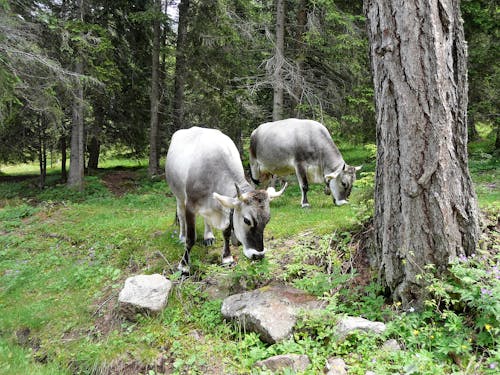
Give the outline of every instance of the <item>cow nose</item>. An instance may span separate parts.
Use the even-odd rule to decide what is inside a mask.
[[[249,249],[244,248],[244,253],[247,258],[251,260],[260,260],[260,259],[264,258],[266,250],[268,249],[264,248],[263,250]]]

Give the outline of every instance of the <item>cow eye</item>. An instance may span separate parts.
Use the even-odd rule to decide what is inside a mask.
[[[251,222],[248,218],[244,217],[243,220],[245,224],[250,226],[251,224]]]

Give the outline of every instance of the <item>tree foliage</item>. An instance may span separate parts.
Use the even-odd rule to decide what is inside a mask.
[[[338,137],[369,141],[375,138],[373,92],[367,51],[368,45],[361,3],[344,0],[285,0],[284,53],[278,58],[275,53],[276,36],[276,1],[215,0],[211,1],[190,0],[185,19],[186,32],[182,54],[177,49],[177,19],[174,14],[179,2],[164,0],[162,4],[158,121],[159,155],[164,155],[171,133],[179,128],[199,125],[220,128],[238,143],[260,123],[271,119],[277,65],[281,70],[280,79],[283,90],[283,117],[318,118]],[[83,120],[85,125],[85,145],[90,167],[97,168],[99,151],[124,147],[133,155],[148,155],[153,29],[152,1],[84,1],[84,19],[73,18],[78,1],[0,0],[0,27],[0,160],[4,162],[35,159],[37,155],[36,119],[39,114],[46,124],[47,147],[58,147],[59,139],[69,136],[75,82],[84,84]],[[489,0],[463,0],[462,5],[470,54],[470,118],[498,123],[498,6]],[[72,66],[78,57],[84,62],[84,72],[76,75]],[[183,114],[177,120],[175,108],[181,108]],[[182,88],[181,103],[176,92]]]

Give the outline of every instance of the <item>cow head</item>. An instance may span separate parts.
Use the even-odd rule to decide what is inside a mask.
[[[343,167],[341,167],[335,171],[329,174],[325,175],[325,179],[328,189],[325,189],[325,193],[331,193],[335,204],[339,206],[348,203],[347,199],[351,193],[352,187],[356,178],[356,172],[360,170],[361,166],[354,167],[348,165],[344,163]]]
[[[237,197],[234,198],[213,193],[213,197],[223,206],[230,209],[234,209],[233,218],[233,228],[235,236],[243,246],[245,256],[250,259],[263,259],[266,249],[264,248],[263,235],[264,229],[270,219],[270,209],[269,205],[270,201],[282,195],[286,187],[286,185],[277,193],[273,187],[266,190],[255,190],[242,194],[236,185]]]

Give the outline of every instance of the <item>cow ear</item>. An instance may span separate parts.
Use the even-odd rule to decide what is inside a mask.
[[[324,176],[326,182],[328,183],[330,180],[335,179],[339,176],[342,171],[342,167],[331,173]]]
[[[362,165],[354,167],[356,172],[357,171],[358,171],[362,169]]]
[[[214,192],[213,194],[213,198],[217,200],[223,207],[231,209],[238,208],[236,207],[240,206],[241,202],[238,198],[236,198],[225,196],[219,194]]]

